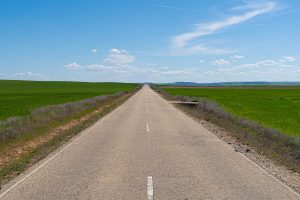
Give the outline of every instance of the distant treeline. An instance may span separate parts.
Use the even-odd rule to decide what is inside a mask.
[[[300,82],[269,82],[259,81],[255,81],[253,82],[225,82],[209,83],[205,83],[187,82],[182,82],[166,83],[162,83],[158,85],[175,86],[300,86]]]

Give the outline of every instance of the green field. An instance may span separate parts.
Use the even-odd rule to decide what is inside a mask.
[[[255,121],[264,126],[272,128],[293,136],[300,136],[300,87],[247,87],[201,88],[163,88],[166,92],[173,95],[177,95],[199,97],[203,97],[207,99],[215,101],[226,110],[238,116]]]
[[[49,81],[45,82],[33,81],[20,81],[0,80],[0,121],[12,116],[23,116],[29,114],[32,109],[43,106],[63,103],[68,102],[76,101],[96,96],[116,93],[116,92],[132,90],[137,87],[137,84],[115,83],[97,83],[75,82],[53,82]]]

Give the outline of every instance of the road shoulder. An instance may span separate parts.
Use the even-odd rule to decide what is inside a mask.
[[[133,95],[137,91],[133,91],[133,92],[126,94],[111,100],[91,111],[82,115],[66,121],[48,130],[40,136],[33,138],[25,143],[22,143],[15,147],[13,145],[7,155],[1,155],[3,161],[0,170],[0,188],[7,188],[6,184],[10,185],[10,181],[25,171],[29,171],[34,166],[49,155],[64,147],[63,146],[67,143],[73,139],[77,135],[81,135],[79,134],[94,124],[103,117],[109,113],[122,104]]]
[[[232,147],[235,151],[240,153],[243,156],[248,159],[278,181],[292,189],[296,193],[300,196],[300,173],[295,170],[289,169],[283,165],[263,155],[252,147],[244,143],[240,140],[232,135],[225,129],[212,122],[207,121],[202,119],[197,115],[195,113],[193,106],[174,103],[174,105],[171,100],[170,102],[173,106],[195,120],[202,126],[217,137],[228,145]],[[158,93],[161,97],[168,101],[169,99],[162,94]]]

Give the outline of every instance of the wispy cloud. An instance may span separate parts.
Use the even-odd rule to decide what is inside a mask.
[[[38,73],[28,72],[21,72],[14,75],[17,75],[15,76],[26,78],[33,78],[42,77],[43,75]]]
[[[192,12],[198,11],[194,9],[190,9],[177,7],[165,5],[155,4],[157,5],[153,5],[160,8],[170,9],[174,10],[187,11],[194,11]]]
[[[280,61],[282,60],[276,61],[278,60],[267,59],[266,60],[262,60],[254,63],[242,64],[235,67],[235,68],[239,69],[237,68],[262,68],[267,67],[278,68],[278,67],[282,68],[287,67],[291,67],[291,65],[286,64],[282,62]]]
[[[123,65],[133,63],[135,60],[135,56],[131,55],[128,51],[124,50],[122,50],[114,48],[110,50],[110,53],[104,61],[107,63],[114,65]]]
[[[91,72],[103,72],[108,73],[106,72],[119,73],[130,73],[138,71],[138,70],[135,66],[131,65],[135,60],[135,56],[131,55],[127,50],[122,50],[115,48],[111,49],[110,49],[109,53],[105,59],[100,63],[84,65],[81,65],[75,62],[65,65],[64,68],[68,70],[78,71],[78,70],[82,71]]]
[[[196,30],[178,35],[172,38],[172,48],[178,51],[189,53],[197,53],[201,52],[216,53],[228,53],[231,51],[224,49],[212,48],[208,47],[203,44],[199,44],[189,45],[190,42],[201,37],[205,36],[210,35],[221,29],[241,23],[251,19],[257,16],[270,12],[275,9],[277,3],[271,2],[266,2],[262,4],[256,4],[246,5],[242,8],[250,10],[242,14],[232,16],[227,18],[223,20],[210,23],[204,23],[196,25]]]
[[[226,65],[230,64],[230,62],[224,59],[219,59],[214,61],[213,60],[212,64],[215,65],[219,66]]]
[[[244,58],[244,56],[240,55],[233,55],[235,56],[231,56],[230,58],[235,60],[239,60]]]
[[[280,62],[295,62],[297,59],[295,57],[291,56],[282,56],[280,60]]]
[[[98,51],[98,49],[94,48],[90,50],[92,51],[91,52],[96,54]]]
[[[183,70],[185,69],[181,70],[174,70],[164,71],[160,73],[163,75],[184,75],[191,74],[193,73],[187,70]]]
[[[178,11],[189,12],[202,13],[208,15],[206,14],[211,15],[219,15],[219,14],[212,12],[207,12],[202,10],[196,9],[187,8],[172,6],[167,5],[155,4],[157,5],[153,5],[156,7],[166,9]]]
[[[206,72],[205,75],[210,76],[214,75],[215,77],[216,75],[237,76],[235,77],[246,75],[244,76],[255,77],[259,75],[263,78],[268,78],[274,76],[279,77],[283,76],[288,77],[288,75],[291,75],[296,76],[298,75],[300,71],[300,67],[298,67],[289,63],[290,64],[284,63],[287,62],[292,62],[287,60],[293,60],[296,58],[289,56],[285,56],[278,59],[268,59],[257,61],[258,62],[240,64],[235,66],[229,65],[221,65],[217,69],[213,69]],[[286,61],[282,62],[282,60],[284,57]]]
[[[88,71],[103,71],[110,70],[113,68],[111,67],[100,64],[92,64],[90,65],[85,66],[85,69]]]
[[[81,68],[81,66],[75,62],[68,64],[64,66],[65,69],[70,70],[77,70]]]
[[[133,73],[141,71],[137,67],[129,65],[117,66],[118,65],[111,66],[100,64],[90,64],[92,65],[88,65],[83,68],[87,71],[98,72],[104,73],[102,72],[108,73],[106,72],[113,73]]]

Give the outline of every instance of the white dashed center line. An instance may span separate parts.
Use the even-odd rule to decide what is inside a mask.
[[[147,200],[153,200],[153,192],[154,194],[153,189],[153,181],[152,176],[148,176],[147,179]]]
[[[147,122],[146,127],[147,132],[151,131],[149,129],[149,124]]]

